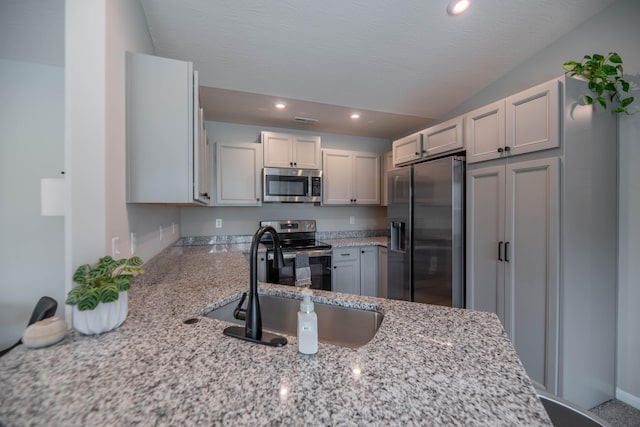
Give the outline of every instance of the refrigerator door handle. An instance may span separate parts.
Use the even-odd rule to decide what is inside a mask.
[[[503,261],[502,255],[502,251],[503,241],[499,241],[498,244],[498,259],[499,261]]]
[[[405,223],[398,221],[392,221],[390,227],[390,246],[389,250],[395,252],[406,252],[405,241]]]
[[[504,261],[509,262],[509,256],[508,258],[509,252],[509,246],[510,242],[506,242],[505,245]]]

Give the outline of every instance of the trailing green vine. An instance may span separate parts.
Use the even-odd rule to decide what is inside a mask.
[[[79,284],[67,294],[66,305],[77,305],[80,311],[93,310],[101,302],[106,303],[116,301],[120,292],[129,290],[133,277],[144,272],[142,259],[136,256],[126,259],[115,260],[108,255],[99,259],[98,263],[93,266],[85,264],[78,267],[73,276],[73,283]]]
[[[619,54],[615,52],[610,52],[607,56],[599,55],[601,54],[585,55],[582,62],[570,60],[564,63],[565,74],[572,76],[578,76],[584,78],[588,81],[588,88],[596,94],[595,101],[592,96],[586,95],[583,96],[583,104],[590,105],[596,102],[606,109],[607,107],[607,96],[611,103],[617,105],[613,111],[616,113],[622,113],[631,114],[628,109],[630,105],[634,100],[633,96],[624,95],[629,92],[630,86],[629,82],[623,79],[623,71],[622,60]]]

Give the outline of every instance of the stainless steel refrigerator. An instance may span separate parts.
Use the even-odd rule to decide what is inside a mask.
[[[388,253],[388,298],[455,307],[464,307],[464,162],[462,157],[451,156],[389,171],[388,179],[389,196],[388,207],[388,224],[389,228]]]

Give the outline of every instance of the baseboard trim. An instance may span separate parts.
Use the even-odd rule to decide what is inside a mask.
[[[640,397],[633,395],[630,393],[624,391],[619,388],[616,388],[616,398],[619,400],[640,410]]]

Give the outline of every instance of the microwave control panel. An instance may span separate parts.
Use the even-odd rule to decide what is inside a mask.
[[[311,177],[311,196],[314,197],[320,197],[321,195],[321,177]]]

